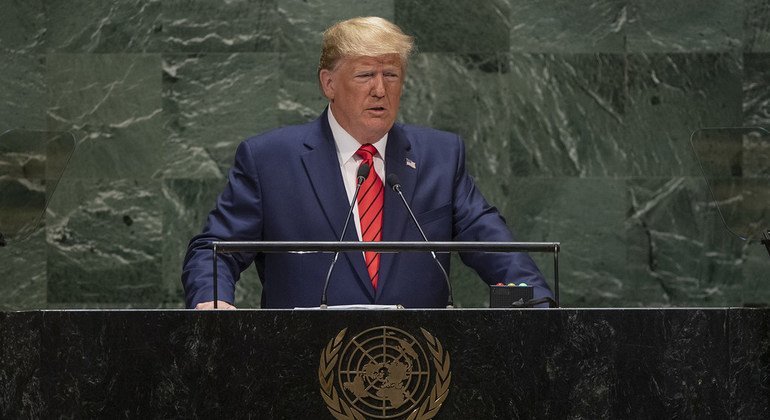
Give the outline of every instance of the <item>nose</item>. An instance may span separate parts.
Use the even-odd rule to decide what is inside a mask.
[[[384,77],[381,73],[376,75],[372,79],[372,85],[371,89],[370,94],[375,97],[381,98],[385,96],[385,86]]]

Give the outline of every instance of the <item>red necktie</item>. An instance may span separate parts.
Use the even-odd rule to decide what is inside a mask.
[[[358,210],[360,219],[361,235],[363,241],[381,241],[382,233],[382,214],[384,199],[384,186],[374,167],[373,157],[377,153],[377,149],[371,144],[365,144],[355,153],[363,159],[362,163],[368,164],[371,168],[368,176],[361,186],[358,197]],[[380,255],[377,252],[365,251],[365,260],[372,284],[376,290],[379,278]]]

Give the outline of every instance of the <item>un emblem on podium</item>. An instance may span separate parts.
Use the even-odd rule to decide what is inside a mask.
[[[345,341],[346,327],[327,343],[321,354],[318,374],[321,394],[333,416],[338,419],[354,419],[361,420],[369,418],[381,419],[404,418],[411,420],[431,419],[436,415],[447,396],[451,378],[449,353],[444,350],[440,342],[426,330],[421,328],[422,340],[417,339],[405,331],[387,325],[366,330]]]

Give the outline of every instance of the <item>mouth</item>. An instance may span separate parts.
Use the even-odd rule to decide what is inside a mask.
[[[366,111],[371,111],[379,113],[386,111],[386,108],[382,107],[371,107],[366,109],[368,110]]]

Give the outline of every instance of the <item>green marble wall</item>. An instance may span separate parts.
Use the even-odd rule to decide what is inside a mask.
[[[412,61],[402,103],[402,121],[459,132],[467,141],[469,166],[485,195],[500,208],[522,241],[562,241],[562,301],[565,306],[710,306],[770,302],[767,255],[762,247],[730,238],[708,202],[709,196],[687,142],[692,130],[707,126],[770,125],[770,1],[491,0],[479,2],[448,0],[305,0],[131,0],[110,2],[33,0],[0,0],[0,132],[10,129],[67,130],[78,134],[79,144],[64,178],[52,196],[43,229],[0,250],[0,309],[83,307],[181,307],[180,267],[187,241],[197,232],[221,187],[238,141],[265,129],[314,119],[325,105],[314,78],[321,30],[336,20],[361,15],[378,15],[393,20],[417,38],[418,52]],[[458,302],[467,307],[486,305],[486,287],[458,262],[452,271]],[[256,274],[250,271],[239,284],[238,306],[258,307],[260,288]],[[552,274],[550,256],[537,256],[545,273]],[[14,202],[0,196],[0,206]]]

